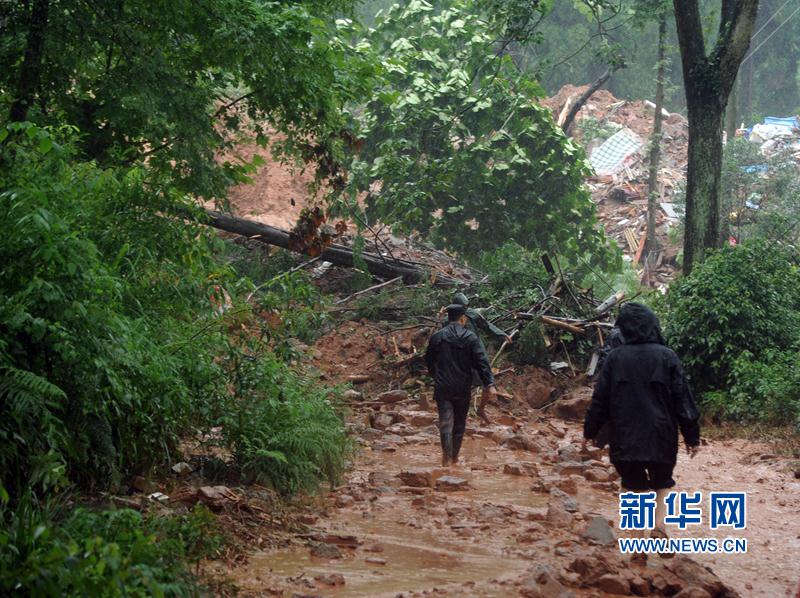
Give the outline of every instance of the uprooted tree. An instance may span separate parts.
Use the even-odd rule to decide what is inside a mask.
[[[706,48],[703,19],[698,0],[673,0],[682,63],[689,124],[688,168],[686,188],[686,217],[684,247],[684,272],[690,273],[694,264],[703,260],[707,250],[717,247],[720,242],[719,225],[723,119],[730,94],[736,79],[738,69],[749,47],[760,0],[721,0],[719,25],[716,42],[709,53]]]

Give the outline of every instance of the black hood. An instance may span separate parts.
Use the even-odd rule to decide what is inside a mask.
[[[621,309],[616,324],[619,328],[624,340],[625,344],[633,344],[652,343],[665,344],[660,328],[659,322],[657,317],[647,306],[637,303],[626,303]]]

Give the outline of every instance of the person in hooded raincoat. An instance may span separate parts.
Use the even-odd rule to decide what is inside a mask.
[[[584,420],[584,437],[588,440],[594,439],[606,423],[610,428],[610,459],[620,475],[622,488],[627,491],[644,492],[656,490],[659,509],[663,514],[663,499],[674,484],[673,471],[676,464],[679,444],[678,433],[682,435],[688,453],[693,457],[700,445],[699,414],[680,360],[672,350],[665,346],[657,317],[648,307],[635,303],[628,303],[621,308],[617,323],[624,342],[608,354],[596,383],[591,403]],[[666,535],[657,513],[658,526],[654,535]]]
[[[488,321],[484,315],[479,311],[475,309],[469,308],[469,300],[464,293],[458,292],[453,297],[452,304],[464,306],[467,319],[466,328],[475,334],[480,342],[480,330],[484,331],[499,342],[513,342],[511,336],[497,326]],[[449,322],[445,321],[443,327],[448,325]]]

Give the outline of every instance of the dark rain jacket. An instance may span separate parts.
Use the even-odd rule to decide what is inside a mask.
[[[429,373],[434,378],[435,390],[438,395],[462,397],[469,397],[472,384],[472,371],[476,371],[483,385],[488,386],[494,384],[494,378],[485,351],[476,334],[454,321],[431,336],[425,357]]]
[[[591,404],[584,421],[584,436],[588,439],[594,438],[606,422],[610,425],[610,457],[612,462],[626,462],[635,461],[674,464],[677,458],[679,428],[687,444],[694,446],[699,444],[698,411],[678,356],[663,344],[657,317],[647,307],[630,302],[622,308],[617,323],[626,342],[610,352],[596,383]]]

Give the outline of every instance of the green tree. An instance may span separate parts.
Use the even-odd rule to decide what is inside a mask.
[[[582,182],[587,170],[584,153],[557,128],[549,112],[535,101],[542,91],[536,82],[517,69],[504,50],[506,23],[484,17],[480,4],[469,0],[451,0],[437,10],[425,1],[416,0],[404,6],[397,5],[378,17],[375,26],[356,47],[362,52],[375,54],[381,60],[384,77],[369,102],[352,111],[362,130],[363,146],[350,167],[349,189],[336,200],[356,210],[358,194],[366,192],[363,219],[395,224],[404,231],[417,231],[436,244],[472,257],[512,240],[527,248],[557,250],[570,257],[591,252],[597,262],[609,258],[602,232],[596,226],[593,206]]]
[[[686,216],[684,242],[684,271],[690,273],[695,263],[703,260],[707,250],[719,246],[720,234],[719,225],[722,158],[722,134],[724,113],[741,63],[749,46],[758,9],[759,0],[721,0],[719,24],[715,44],[708,52],[700,8],[698,0],[674,0],[674,9],[682,60],[689,124],[688,167],[686,189]]]
[[[333,171],[335,148],[341,143],[339,111],[342,100],[360,79],[346,75],[351,66],[332,32],[334,15],[350,6],[350,0],[179,0],[154,4],[137,0],[35,0],[31,2],[4,3],[0,39],[0,86],[9,121],[31,120],[41,125],[69,123],[81,129],[83,155],[104,165],[128,165],[145,158],[150,168],[170,173],[185,191],[221,198],[231,182],[243,180],[246,170],[240,162],[216,160],[219,154],[246,134],[265,143],[272,132],[279,131],[284,141],[282,147],[306,159],[315,159]]]

